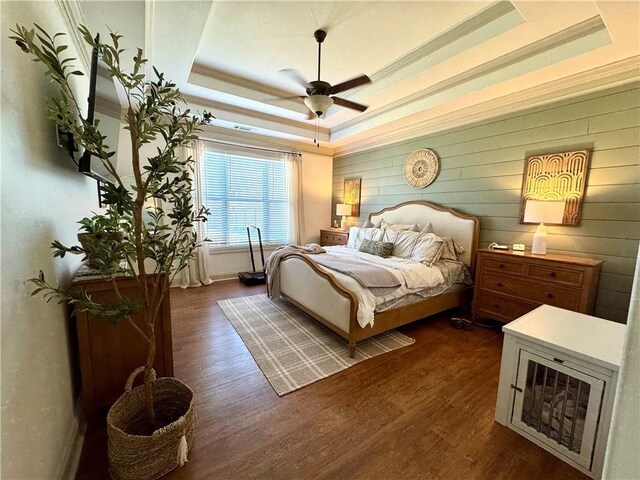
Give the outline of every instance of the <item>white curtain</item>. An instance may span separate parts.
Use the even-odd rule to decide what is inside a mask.
[[[306,241],[306,234],[304,224],[303,186],[302,177],[302,157],[298,154],[287,154],[284,155],[284,160],[287,165],[289,173],[289,183],[290,211],[291,217],[290,221],[291,229],[291,244],[304,244]]]
[[[195,249],[193,258],[189,261],[189,265],[176,276],[176,283],[183,288],[191,286],[210,285],[212,282],[209,271],[209,260],[208,247],[205,242],[204,244]],[[204,159],[204,142],[193,140],[183,147],[181,153],[185,159],[190,156],[194,159],[193,186],[193,205],[196,212],[203,204],[202,198],[201,177],[200,173]],[[199,241],[202,241],[206,236],[205,225],[201,222],[197,222],[194,226]]]

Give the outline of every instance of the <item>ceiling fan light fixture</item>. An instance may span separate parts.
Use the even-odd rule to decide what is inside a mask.
[[[312,96],[305,97],[304,100],[305,105],[318,117],[323,116],[326,112],[334,103],[332,98],[328,96],[322,95],[310,95]]]

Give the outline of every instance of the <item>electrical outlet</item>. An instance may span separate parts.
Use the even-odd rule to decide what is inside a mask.
[[[512,249],[515,251],[525,251],[525,244],[513,244]]]

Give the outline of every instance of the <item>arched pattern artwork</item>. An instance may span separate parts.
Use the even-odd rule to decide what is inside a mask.
[[[525,206],[528,199],[545,200],[566,200],[565,209],[562,224],[577,226],[580,222],[582,201],[586,185],[590,156],[590,150],[574,151],[531,156],[526,159],[524,172],[520,213],[520,223],[523,223]]]

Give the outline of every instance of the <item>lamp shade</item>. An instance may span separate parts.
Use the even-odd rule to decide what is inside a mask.
[[[352,212],[352,206],[349,204],[337,204],[336,207],[336,215],[339,216],[350,216]]]
[[[531,223],[538,223],[557,224],[562,223],[565,207],[565,201],[552,201],[528,199],[525,207],[524,222]]]
[[[326,113],[329,107],[331,107],[334,103],[332,98],[328,96],[322,95],[310,95],[312,96],[305,97],[304,100],[305,105],[315,114],[319,117]]]

